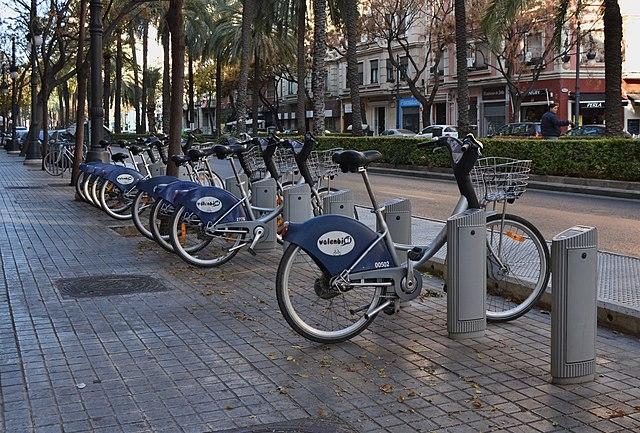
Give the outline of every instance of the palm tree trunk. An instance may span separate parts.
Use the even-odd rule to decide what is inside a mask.
[[[256,0],[243,0],[242,25],[242,29],[241,44],[242,50],[240,62],[240,69],[238,89],[236,102],[237,116],[237,127],[239,132],[246,132],[247,106],[246,108],[248,83],[251,49],[251,27],[257,11],[257,4]]]
[[[604,0],[604,40],[605,62],[605,121],[608,134],[617,136],[622,135],[624,127],[624,113],[621,105],[622,97],[621,91],[622,75],[622,55],[621,51],[622,37],[622,19],[619,5],[617,0]]]
[[[326,46],[326,0],[313,0],[314,22],[314,46],[312,72],[313,113],[313,134],[320,135],[324,134],[325,127],[324,123],[325,99],[325,90],[326,68],[325,64]]]
[[[163,71],[162,94],[162,133],[169,134],[170,114],[171,82],[170,80],[171,66],[170,41],[170,37],[168,24],[163,25],[163,32],[162,41],[164,58],[163,59]]]
[[[195,128],[194,97],[194,81],[193,62],[193,58],[189,48],[188,57],[188,99],[187,120],[188,126],[191,130]]]
[[[465,0],[455,0],[456,61],[457,83],[458,126],[461,136],[465,135],[470,132],[468,115],[469,107],[468,73],[466,60],[467,56],[466,19]]]
[[[170,114],[169,137],[169,157],[180,154],[181,149],[180,144],[180,140],[183,116],[184,74],[185,40],[184,27],[184,4],[185,0],[170,0],[169,10],[167,16],[171,37],[171,91]],[[167,166],[167,175],[178,176],[178,168],[171,160]]]
[[[129,41],[132,53],[131,56],[133,69],[134,81],[134,96],[135,120],[136,128],[135,126],[136,133],[142,133],[141,128],[140,103],[140,83],[138,70],[135,35],[134,31],[132,26],[129,30]]]
[[[58,114],[57,129],[61,128],[67,125],[64,125],[64,120],[65,110],[62,89],[62,85],[61,85],[57,88],[58,104]],[[6,119],[8,116],[3,113],[3,117],[4,115]],[[3,127],[5,126],[3,122]]]
[[[306,133],[306,93],[305,89],[306,61],[305,39],[306,33],[306,0],[298,0],[297,33],[297,81],[298,85],[297,90],[296,118],[297,128],[299,133]]]
[[[141,102],[142,106],[141,111],[142,114],[141,119],[141,129],[143,133],[147,131],[146,117],[147,113],[148,71],[147,72],[148,52],[148,34],[149,26],[148,21],[145,21],[143,28],[143,52],[142,81],[142,91]]]
[[[85,20],[86,22],[88,0],[80,0],[79,9],[79,28],[77,54],[76,58],[77,78],[77,103],[75,116],[76,126],[74,158],[74,163],[72,173],[71,184],[75,185],[77,181],[79,173],[79,166],[83,158],[84,130],[86,94],[87,90],[88,62],[84,62],[84,46],[86,35]]]
[[[260,60],[257,48],[254,51],[254,73],[252,101],[252,125],[253,133],[257,135],[258,129],[258,108],[259,104],[260,84]]]
[[[148,92],[147,111],[148,131],[151,133],[155,133],[156,131],[155,108],[156,94],[155,88],[150,86]]]
[[[122,40],[120,35],[116,30],[116,54],[115,77],[115,83],[116,87],[115,90],[114,113],[114,129],[115,133],[122,133],[122,123],[121,125],[122,117],[121,111],[122,99],[122,73],[123,61]]]
[[[352,106],[352,131],[353,135],[360,136],[363,134],[362,125],[361,105],[359,91],[358,66],[357,48],[358,38],[357,26],[358,22],[358,7],[357,0],[345,0],[345,22],[347,37],[347,83],[349,87]]]
[[[105,50],[103,55],[104,65],[103,97],[104,123],[108,128],[110,125],[110,120],[109,116],[110,108],[111,82],[111,54],[109,50]]]
[[[219,53],[216,58],[216,97],[215,120],[215,124],[216,136],[220,136],[221,132],[221,126],[222,118],[221,120],[222,100],[222,57]]]

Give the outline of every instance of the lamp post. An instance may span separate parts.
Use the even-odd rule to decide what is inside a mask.
[[[16,62],[16,39],[14,35],[12,38],[12,58],[10,70],[10,75],[12,82],[12,132],[11,130],[12,137],[11,141],[5,145],[8,154],[16,154],[20,153],[19,144],[17,138],[17,133],[16,131],[18,114],[17,91],[18,68]]]
[[[103,102],[103,82],[102,78],[103,56],[103,43],[102,8],[101,0],[90,0],[90,41],[91,63],[91,90],[90,113],[90,149],[86,156],[86,162],[98,162],[96,161],[109,162],[110,155],[99,146],[103,136],[104,113]]]
[[[399,54],[396,54],[396,63],[398,66],[396,69],[396,129],[400,129],[400,72],[400,58]]]
[[[36,0],[32,0],[30,12],[30,32],[28,35],[28,40],[30,45],[31,73],[31,125],[30,129],[31,141],[28,145],[26,155],[25,164],[42,164],[42,157],[39,139],[39,126],[37,122],[37,61],[36,57],[38,48],[42,45],[43,41],[41,29],[36,16]]]

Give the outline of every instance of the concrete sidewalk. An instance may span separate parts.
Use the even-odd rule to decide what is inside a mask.
[[[597,377],[593,383],[558,387],[549,383],[550,316],[534,311],[510,324],[490,325],[484,338],[453,342],[446,335],[446,299],[430,292],[394,317],[380,315],[368,329],[350,342],[328,347],[310,343],[291,331],[280,314],[273,290],[276,266],[282,253],[278,250],[253,257],[243,251],[222,269],[195,270],[140,236],[131,236],[130,226],[107,218],[103,212],[72,200],[73,190],[66,186],[68,179],[57,179],[23,165],[21,160],[0,152],[0,261],[0,431],[10,433],[80,433],[256,431],[397,433],[408,432],[627,432],[640,430],[640,341],[599,327],[597,343]],[[428,284],[436,287],[443,282],[431,279]]]
[[[600,251],[598,255],[598,320],[601,325],[636,335],[640,335],[640,258],[632,257],[609,252]],[[412,217],[412,242],[419,245],[427,245],[445,225],[446,222],[419,217]],[[363,211],[358,212],[359,219],[371,227],[375,228],[375,219],[369,208],[357,207]],[[443,269],[444,262],[446,255],[446,244],[438,253],[432,262],[439,269]],[[542,301],[545,308],[549,307],[550,300],[548,298]]]

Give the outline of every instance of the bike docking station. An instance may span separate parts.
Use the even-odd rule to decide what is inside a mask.
[[[575,226],[556,235],[552,240],[551,253],[552,297],[551,320],[551,368],[552,384],[573,384],[589,382],[595,379],[596,361],[595,347],[597,331],[597,228],[582,226]]]
[[[411,204],[410,200],[403,198],[395,198],[387,201],[382,204],[383,209],[382,211],[383,217],[388,228],[392,239],[397,244],[411,245]],[[399,261],[403,262],[407,260],[407,251],[397,251]],[[380,227],[375,228],[379,231]]]
[[[277,192],[277,185],[275,179],[271,178],[267,178],[251,183],[251,202],[257,217],[260,209],[267,209],[271,210],[276,206]],[[277,244],[277,233],[276,218],[262,225],[267,229],[267,233],[261,239],[254,247],[255,252],[275,249]]]
[[[352,218],[354,217],[354,202],[352,190],[345,189],[343,190],[334,191],[327,194],[323,197],[323,213],[325,214],[340,215]]]
[[[284,189],[283,194],[283,210],[282,216],[285,222],[304,222],[314,217],[311,202],[311,190],[309,184],[298,184]],[[288,242],[283,242],[283,249],[288,248]]]
[[[449,338],[458,340],[485,336],[486,326],[486,214],[482,209],[469,209],[460,213],[450,216],[447,221],[447,273],[446,277],[447,287],[447,329]]]

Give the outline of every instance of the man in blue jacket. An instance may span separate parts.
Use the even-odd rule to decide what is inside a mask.
[[[569,126],[574,127],[573,123],[569,121],[564,121],[559,119],[557,115],[558,109],[558,104],[554,103],[550,105],[550,106],[548,111],[542,116],[541,121],[541,135],[546,139],[556,140],[560,137],[561,133],[560,128],[562,127]]]

